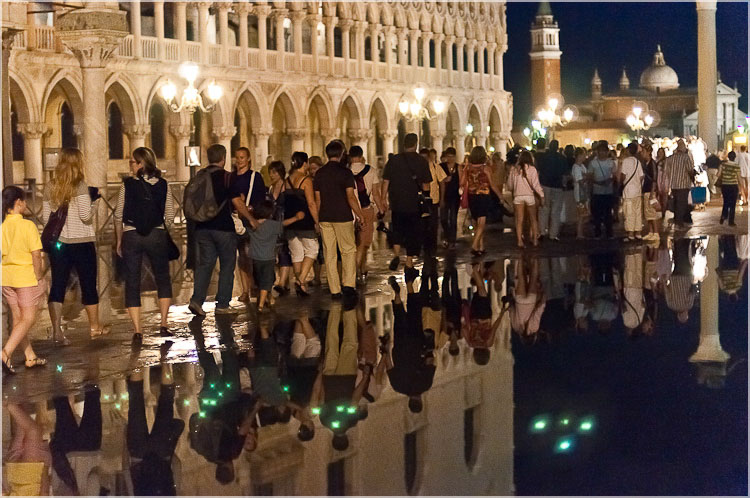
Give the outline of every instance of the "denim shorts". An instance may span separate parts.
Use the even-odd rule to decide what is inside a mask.
[[[253,260],[253,277],[257,286],[261,290],[271,291],[275,280],[275,260]]]

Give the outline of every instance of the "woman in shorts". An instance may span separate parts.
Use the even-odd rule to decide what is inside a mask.
[[[484,235],[486,224],[486,219],[493,207],[493,203],[490,191],[494,192],[498,197],[502,199],[502,191],[495,183],[491,170],[487,163],[487,155],[484,147],[477,146],[472,149],[469,159],[469,163],[463,171],[463,187],[468,190],[469,209],[475,224],[475,231],[472,246],[472,255],[479,256],[485,253],[484,246]]]
[[[537,247],[539,234],[537,212],[539,206],[543,205],[544,195],[532,155],[527,151],[523,151],[519,156],[518,163],[510,170],[506,184],[513,194],[513,201],[515,209],[516,232],[518,247],[525,248],[523,235],[524,219],[528,217],[530,224],[530,236],[533,246]]]
[[[5,375],[15,373],[11,361],[12,354],[20,346],[24,353],[26,369],[46,365],[47,360],[39,357],[35,353],[27,336],[38,317],[38,304],[43,295],[41,241],[36,225],[31,221],[24,219],[22,213],[26,212],[26,203],[23,190],[15,186],[9,186],[2,190],[3,221],[1,226],[2,238],[2,294],[11,310],[13,327],[2,350],[2,368]]]

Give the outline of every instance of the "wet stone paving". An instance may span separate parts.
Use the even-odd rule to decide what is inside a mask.
[[[43,494],[120,495],[397,495],[628,494],[747,495],[747,432],[748,244],[746,212],[738,213],[738,228],[717,225],[718,210],[713,206],[695,216],[691,230],[653,242],[575,241],[570,236],[521,252],[501,226],[490,227],[485,257],[471,260],[466,239],[451,253],[439,249],[436,260],[418,261],[419,277],[408,283],[403,271],[387,271],[388,251],[381,242],[373,253],[370,275],[357,300],[331,301],[324,284],[307,297],[280,296],[271,312],[257,313],[253,302],[231,315],[215,315],[207,301],[205,318],[194,317],[186,307],[192,281],[175,282],[175,303],[170,310],[170,338],[159,337],[154,291],[144,292],[145,336],[142,345],[133,348],[119,283],[112,287],[112,331],[90,341],[81,309],[66,312],[71,344],[63,347],[46,339],[45,311],[32,334],[37,352],[50,360],[47,366],[3,378],[3,491],[39,489],[39,474]],[[398,296],[387,279],[397,276]]]

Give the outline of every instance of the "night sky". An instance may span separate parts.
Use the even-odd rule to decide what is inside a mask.
[[[598,67],[605,94],[617,89],[622,66],[626,67],[632,88],[638,86],[640,74],[651,62],[657,43],[661,44],[666,63],[676,71],[679,78],[680,87],[697,87],[697,15],[695,2],[653,2],[583,3],[555,2],[550,4],[560,30],[562,93],[567,102],[586,100],[590,97],[590,82],[595,67]],[[732,87],[736,81],[741,95],[739,106],[743,111],[748,112],[748,4],[744,1],[731,2],[719,2],[716,15],[717,39],[717,65],[723,82]],[[514,122],[524,121],[531,112],[530,97],[530,63],[528,53],[531,47],[529,30],[538,8],[538,3],[507,2],[508,48],[504,58],[505,88],[514,95]]]

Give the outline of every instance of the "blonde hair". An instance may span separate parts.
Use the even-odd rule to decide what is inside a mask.
[[[51,182],[50,199],[53,205],[58,207],[67,205],[72,197],[76,187],[85,180],[83,166],[83,154],[78,148],[64,148],[60,150],[59,161],[55,171],[55,177]]]

